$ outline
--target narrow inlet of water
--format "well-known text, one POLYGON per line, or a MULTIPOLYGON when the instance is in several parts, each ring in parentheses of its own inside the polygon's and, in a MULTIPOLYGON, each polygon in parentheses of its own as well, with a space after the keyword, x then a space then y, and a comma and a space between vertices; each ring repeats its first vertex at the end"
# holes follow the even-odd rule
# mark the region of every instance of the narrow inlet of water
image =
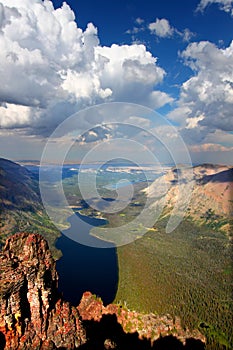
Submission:
POLYGON ((83 216, 77 212, 67 220, 70 224, 70 228, 65 231, 57 241, 56 247, 62 251, 63 256, 57 261, 56 265, 59 276, 59 290, 63 295, 65 300, 70 302, 74 305, 78 305, 84 291, 89 291, 101 297, 105 305, 111 303, 114 299, 117 290, 118 278, 118 271, 117 254, 115 246, 110 243, 102 241, 90 235, 90 229, 94 226, 99 226, 107 224, 106 220, 83 216), (80 242, 90 244, 90 246, 76 242, 80 242), (106 248, 100 248, 104 246, 106 248), (76 241, 71 239, 76 239, 76 241))

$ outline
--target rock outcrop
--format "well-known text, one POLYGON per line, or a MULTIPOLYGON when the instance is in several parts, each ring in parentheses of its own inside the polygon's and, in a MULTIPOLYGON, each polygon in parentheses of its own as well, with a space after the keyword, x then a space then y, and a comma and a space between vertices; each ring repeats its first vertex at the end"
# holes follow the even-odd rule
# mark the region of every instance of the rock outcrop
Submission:
POLYGON ((67 302, 65 302, 58 297, 57 286, 58 277, 55 267, 55 263, 52 257, 46 241, 39 234, 34 234, 20 233, 8 238, 4 249, 0 256, 0 267, 1 271, 0 280, 0 340, 2 344, 0 348, 11 349, 54 349, 62 347, 69 349, 73 349, 86 342, 85 331, 82 325, 78 311, 67 302))
POLYGON ((174 318, 169 315, 160 316, 153 314, 143 314, 130 310, 125 306, 113 304, 110 304, 105 307, 100 298, 96 298, 96 296, 89 292, 85 292, 78 307, 78 309, 83 321, 94 321, 99 322, 106 316, 113 315, 122 328, 125 333, 131 333, 129 334, 137 333, 140 340, 147 339, 152 344, 162 337, 165 337, 169 335, 173 335, 184 345, 186 344, 186 340, 190 338, 205 342, 205 337, 197 330, 191 331, 187 329, 184 330, 181 324, 181 320, 177 317, 174 318))
POLYGON ((111 304, 105 307, 100 299, 88 292, 84 293, 80 305, 76 308, 61 298, 57 289, 58 276, 55 267, 55 262, 52 257, 46 241, 38 234, 18 233, 7 239, 6 244, 0 256, 0 349, 10 350, 39 349, 45 350, 60 349, 83 349, 90 350, 113 349, 169 349, 204 349, 205 338, 197 331, 184 330, 178 318, 173 319, 169 315, 160 317, 153 314, 143 315, 129 310, 125 307, 118 305, 111 304))

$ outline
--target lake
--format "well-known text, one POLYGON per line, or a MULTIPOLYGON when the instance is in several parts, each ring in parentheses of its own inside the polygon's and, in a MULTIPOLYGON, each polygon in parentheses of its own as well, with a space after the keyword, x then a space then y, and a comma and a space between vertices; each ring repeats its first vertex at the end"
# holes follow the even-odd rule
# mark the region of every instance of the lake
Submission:
POLYGON ((117 290, 118 276, 118 266, 116 249, 114 245, 110 243, 102 241, 94 237, 89 234, 90 230, 93 226, 99 226, 107 224, 106 220, 84 216, 77 212, 67 220, 70 224, 70 228, 66 230, 62 236, 57 240, 56 247, 62 251, 63 257, 58 260, 56 264, 59 277, 59 291, 63 293, 64 299, 75 305, 79 304, 80 299, 85 291, 89 291, 101 297, 105 305, 111 303, 114 299, 117 290), (78 238, 79 244, 70 238, 78 238), (95 247, 84 245, 86 243, 95 247), (104 246, 106 248, 100 248, 104 246))

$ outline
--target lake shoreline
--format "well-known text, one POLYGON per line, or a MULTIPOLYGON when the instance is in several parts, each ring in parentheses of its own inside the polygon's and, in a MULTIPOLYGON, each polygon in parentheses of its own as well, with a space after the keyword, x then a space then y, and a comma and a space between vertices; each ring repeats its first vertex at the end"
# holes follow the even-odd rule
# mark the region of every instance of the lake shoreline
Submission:
POLYGON ((106 220, 99 219, 85 216, 76 211, 72 216, 67 219, 71 226, 63 232, 56 242, 56 247, 62 251, 62 257, 56 263, 57 269, 59 276, 59 289, 63 296, 74 305, 78 304, 84 292, 89 291, 101 297, 105 305, 111 303, 115 298, 118 285, 118 259, 116 247, 111 242, 111 247, 107 241, 104 248, 103 241, 95 237, 90 235, 90 228, 94 226, 102 226, 102 224, 106 224, 106 220), (78 232, 81 236, 81 243, 74 240, 74 234, 78 232), (79 217, 80 228, 74 227, 72 219, 76 220, 79 217), (82 244, 86 241, 89 245, 82 244), (85 217, 85 221, 81 220, 85 217), (96 248, 97 242, 99 243, 96 248))

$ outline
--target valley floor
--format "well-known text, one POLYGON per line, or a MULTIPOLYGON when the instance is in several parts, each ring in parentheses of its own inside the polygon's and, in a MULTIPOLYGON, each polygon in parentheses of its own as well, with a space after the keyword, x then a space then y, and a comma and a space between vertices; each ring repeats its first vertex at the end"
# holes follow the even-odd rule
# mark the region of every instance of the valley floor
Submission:
POLYGON ((193 222, 186 220, 173 232, 169 234, 165 233, 164 222, 157 223, 156 229, 150 231, 142 238, 130 244, 118 248, 119 278, 118 290, 115 301, 120 302, 124 301, 129 308, 145 312, 154 312, 160 314, 170 314, 180 316, 184 325, 191 329, 199 327, 207 336, 209 343, 207 350, 233 348, 232 327, 233 312, 232 297, 232 247, 227 237, 222 232, 215 232, 206 227, 196 226, 193 222))

